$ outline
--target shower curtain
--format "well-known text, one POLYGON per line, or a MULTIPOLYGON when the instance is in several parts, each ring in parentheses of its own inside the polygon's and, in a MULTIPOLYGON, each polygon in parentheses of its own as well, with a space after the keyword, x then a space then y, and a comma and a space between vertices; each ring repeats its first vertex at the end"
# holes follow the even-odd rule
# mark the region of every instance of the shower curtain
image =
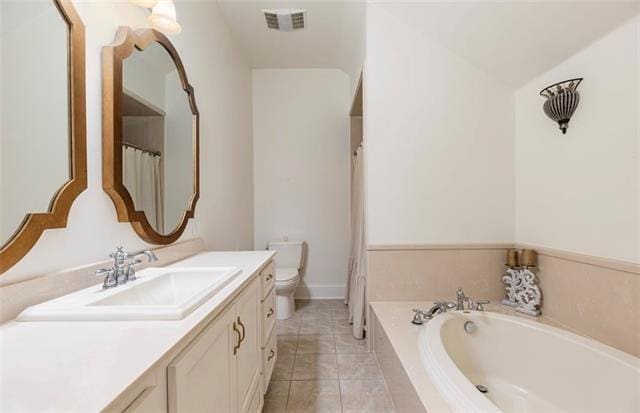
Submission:
POLYGON ((131 196, 136 210, 144 211, 149 222, 158 233, 164 234, 163 187, 160 160, 160 156, 152 155, 147 152, 127 146, 123 146, 123 181, 131 196))
POLYGON ((358 147, 353 158, 352 193, 351 218, 351 243, 349 265, 348 287, 346 293, 345 299, 348 305, 349 311, 349 319, 353 326, 353 336, 358 339, 364 338, 365 313, 366 259, 366 255, 364 203, 364 175, 362 157, 362 147, 358 147))

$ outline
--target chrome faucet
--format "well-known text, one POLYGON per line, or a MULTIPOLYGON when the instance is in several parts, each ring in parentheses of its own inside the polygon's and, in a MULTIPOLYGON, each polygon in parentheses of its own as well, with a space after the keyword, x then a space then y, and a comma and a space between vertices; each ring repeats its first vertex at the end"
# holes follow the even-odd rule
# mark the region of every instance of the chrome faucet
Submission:
POLYGON ((423 320, 425 319, 429 320, 438 314, 446 312, 453 309, 460 311, 465 310, 465 303, 468 310, 484 311, 484 305, 490 302, 487 300, 481 300, 476 303, 469 297, 467 297, 461 287, 456 292, 456 303, 450 302, 436 302, 430 309, 426 311, 418 309, 413 309, 414 317, 411 322, 414 324, 419 325, 423 324, 423 320))
POLYGON ((437 302, 427 311, 416 309, 413 310, 415 314, 412 323, 418 325, 423 324, 423 318, 428 320, 432 318, 436 315, 440 313, 444 313, 452 309, 456 308, 456 304, 451 302, 437 302))
POLYGON ((104 276, 103 289, 112 288, 136 279, 134 265, 143 262, 135 257, 142 255, 145 255, 150 263, 158 260, 156 256, 151 250, 145 250, 133 253, 128 253, 123 250, 123 247, 118 247, 116 251, 108 256, 113 259, 114 263, 112 267, 107 269, 100 269, 96 271, 96 275, 100 276, 104 276))
POLYGON ((484 311, 484 305, 491 302, 488 300, 479 300, 475 304, 471 297, 466 296, 462 288, 458 288, 456 292, 456 296, 457 300, 456 310, 460 311, 465 310, 465 302, 467 305, 467 310, 484 311))
POLYGON ((456 296, 457 300, 456 310, 461 311, 465 309, 464 306, 465 303, 468 303, 468 309, 473 309, 473 300, 469 297, 466 296, 462 288, 458 288, 456 292, 456 296))

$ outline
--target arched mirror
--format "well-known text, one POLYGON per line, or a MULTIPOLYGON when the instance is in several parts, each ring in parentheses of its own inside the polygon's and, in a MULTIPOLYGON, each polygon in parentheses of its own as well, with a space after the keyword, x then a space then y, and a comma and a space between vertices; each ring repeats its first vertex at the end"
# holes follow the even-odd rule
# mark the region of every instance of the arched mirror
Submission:
POLYGON ((65 228, 70 208, 74 200, 87 186, 86 159, 84 27, 71 2, 64 0, 27 1, 21 0, 1 0, 0 5, 0 256, 0 273, 5 272, 27 254, 47 228, 65 228))
POLYGON ((176 50, 167 37, 157 31, 149 29, 134 31, 126 26, 118 30, 115 42, 103 49, 103 187, 115 204, 119 221, 131 223, 137 233, 147 242, 158 244, 168 244, 178 239, 193 216, 199 192, 199 123, 193 88, 188 82, 184 67, 176 50))

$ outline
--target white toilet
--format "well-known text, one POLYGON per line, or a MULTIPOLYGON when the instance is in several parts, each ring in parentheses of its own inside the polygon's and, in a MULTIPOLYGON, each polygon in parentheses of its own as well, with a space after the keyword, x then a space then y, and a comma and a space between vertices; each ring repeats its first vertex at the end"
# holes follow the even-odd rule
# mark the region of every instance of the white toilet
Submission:
POLYGON ((276 309, 277 319, 289 319, 295 312, 295 305, 294 294, 299 284, 300 277, 299 272, 303 264, 304 241, 292 240, 287 240, 283 241, 273 241, 268 243, 268 249, 277 251, 275 258, 275 263, 276 281, 275 285, 276 291, 276 309))

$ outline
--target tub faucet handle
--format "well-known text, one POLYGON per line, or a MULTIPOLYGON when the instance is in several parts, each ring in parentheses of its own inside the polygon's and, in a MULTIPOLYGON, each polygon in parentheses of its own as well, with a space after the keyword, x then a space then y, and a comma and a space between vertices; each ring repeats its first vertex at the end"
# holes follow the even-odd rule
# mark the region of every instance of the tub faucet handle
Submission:
POLYGON ((422 310, 418 309, 413 309, 414 315, 412 322, 413 324, 418 325, 422 325, 423 323, 423 319, 424 313, 422 310))

